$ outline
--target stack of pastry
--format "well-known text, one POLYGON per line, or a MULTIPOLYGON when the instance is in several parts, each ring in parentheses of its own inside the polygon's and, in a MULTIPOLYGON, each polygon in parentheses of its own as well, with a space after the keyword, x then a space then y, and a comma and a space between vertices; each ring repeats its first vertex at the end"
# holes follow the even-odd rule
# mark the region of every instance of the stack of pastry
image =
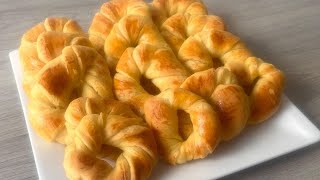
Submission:
POLYGON ((221 18, 208 14, 205 5, 199 0, 154 0, 150 5, 141 0, 113 0, 103 4, 100 10, 94 17, 88 33, 85 33, 75 21, 67 18, 49 18, 29 30, 23 35, 19 51, 24 78, 23 85, 29 100, 29 118, 33 128, 44 139, 66 145, 64 166, 67 177, 71 179, 145 179, 149 177, 159 157, 170 164, 180 164, 207 156, 212 153, 220 142, 235 138, 248 125, 262 122, 269 118, 278 108, 283 90, 284 77, 280 70, 253 55, 239 38, 227 31, 221 18), (110 165, 104 158, 115 161, 115 165, 110 165))

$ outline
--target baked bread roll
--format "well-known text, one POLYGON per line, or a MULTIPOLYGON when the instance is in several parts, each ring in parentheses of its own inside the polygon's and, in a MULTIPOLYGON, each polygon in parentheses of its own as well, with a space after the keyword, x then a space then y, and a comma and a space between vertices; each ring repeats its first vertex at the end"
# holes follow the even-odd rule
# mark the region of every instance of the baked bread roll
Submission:
MULTIPOLYGON (((105 3, 101 6, 100 10, 94 17, 91 25, 89 29, 89 36, 91 41, 95 47, 101 54, 105 54, 111 71, 114 72, 117 62, 120 57, 114 57, 113 54, 109 54, 108 48, 113 48, 109 42, 105 42, 110 33, 113 28, 113 26, 117 24, 123 17, 129 16, 133 16, 150 17, 150 13, 148 5, 142 0, 112 0, 105 3)), ((132 38, 127 35, 128 34, 124 34, 124 38, 128 38, 128 41, 132 38)), ((149 39, 145 39, 146 41, 149 39)), ((126 49, 122 49, 123 51, 126 49)))
POLYGON ((208 64, 215 58, 219 60, 225 68, 229 69, 236 76, 238 81, 250 98, 250 105, 251 113, 249 121, 251 123, 256 123, 264 121, 272 115, 277 109, 280 103, 282 93, 284 84, 284 76, 281 71, 271 64, 269 64, 251 54, 251 53, 240 40, 239 38, 229 32, 212 29, 213 30, 203 31, 198 33, 188 38, 181 47, 179 53, 179 59, 183 61, 194 61, 198 63, 200 59, 203 64, 208 64))
POLYGON ((144 111, 143 107, 146 100, 154 95, 156 95, 169 88, 178 88, 189 75, 182 65, 178 62, 170 49, 163 48, 159 49, 151 45, 141 44, 135 48, 128 48, 123 54, 120 59, 116 69, 117 72, 114 77, 114 90, 116 95, 119 100, 126 102, 132 105, 135 110, 141 115, 143 115, 144 111))
POLYGON ((78 45, 72 45, 64 48, 59 56, 45 64, 42 68, 36 75, 34 84, 31 89, 28 106, 29 114, 29 119, 34 130, 43 138, 50 141, 56 141, 62 143, 66 143, 66 137, 64 113, 70 102, 74 99, 80 97, 105 98, 113 98, 112 87, 112 82, 106 61, 94 48, 78 45))
MULTIPOLYGON (((47 18, 42 22, 38 24, 30 29, 23 35, 19 49, 20 63, 22 67, 23 71, 23 87, 27 94, 29 94, 34 81, 36 75, 42 68, 45 64, 55 57, 48 57, 47 46, 43 40, 43 39, 47 39, 42 37, 43 33, 50 32, 57 32, 61 33, 61 36, 67 36, 64 40, 65 45, 72 44, 77 44, 76 37, 83 37, 84 35, 82 30, 80 26, 73 20, 65 18, 51 18, 47 18)), ((56 56, 59 55, 56 51, 56 56)))
POLYGON ((145 104, 145 116, 146 120, 153 131, 158 144, 158 147, 161 154, 166 161, 171 164, 181 164, 194 159, 204 158, 213 151, 219 142, 220 138, 220 122, 214 110, 205 100, 189 91, 182 89, 169 89, 164 91, 155 97, 149 99, 145 104), (190 120, 187 115, 179 116, 178 118, 178 109, 190 115, 190 120), (190 129, 189 124, 193 124, 190 129))
POLYGON ((184 89, 188 90, 200 96, 208 101, 214 108, 218 115, 221 126, 221 132, 222 140, 229 140, 240 134, 240 133, 245 127, 250 114, 250 106, 249 101, 247 96, 243 90, 238 84, 236 77, 228 70, 226 68, 220 67, 215 70, 211 69, 195 73, 186 79, 180 87, 184 89))
POLYGON ((70 103, 65 114, 66 122, 66 126, 70 135, 71 140, 65 151, 64 166, 68 179, 111 179, 123 180, 132 179, 147 179, 149 176, 157 160, 157 147, 152 132, 147 126, 144 120, 135 115, 127 105, 114 100, 105 100, 86 98, 78 98, 70 103), (105 161, 101 159, 101 154, 105 154, 109 160, 115 161, 114 168, 105 161))
MULTIPOLYGON (((225 30, 225 26, 224 23, 220 17, 212 15, 208 15, 206 8, 202 2, 198 0, 155 0, 151 3, 153 19, 157 25, 162 35, 166 41, 171 47, 174 52, 179 59, 180 54, 179 53, 180 48, 188 37, 192 36, 199 32, 208 30, 213 29, 225 30)), ((200 59, 204 57, 195 57, 191 60, 181 59, 183 64, 192 72, 197 72, 208 69, 214 67, 218 67, 216 62, 210 61, 206 61, 206 63, 200 59)))

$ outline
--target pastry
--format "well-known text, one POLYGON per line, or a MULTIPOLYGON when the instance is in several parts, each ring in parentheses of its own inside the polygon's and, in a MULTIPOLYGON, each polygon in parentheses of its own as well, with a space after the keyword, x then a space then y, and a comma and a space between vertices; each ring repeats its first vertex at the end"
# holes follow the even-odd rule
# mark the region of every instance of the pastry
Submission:
POLYGON ((80 26, 73 20, 65 18, 57 18, 53 17, 51 18, 47 18, 42 22, 38 24, 30 29, 23 35, 19 49, 20 62, 22 66, 23 70, 23 87, 27 94, 29 94, 31 87, 34 83, 34 79, 36 75, 48 61, 52 60, 54 57, 48 59, 44 42, 41 40, 46 39, 42 37, 43 33, 48 32, 58 32, 64 35, 69 37, 65 39, 65 44, 73 44, 76 42, 72 40, 76 37, 83 37, 83 32, 80 26))
POLYGON ((208 101, 214 108, 218 115, 221 124, 221 128, 222 140, 229 140, 240 134, 240 133, 245 127, 250 114, 250 106, 248 98, 244 91, 238 84, 236 77, 226 68, 220 67, 215 70, 211 69, 195 73, 186 79, 180 87, 184 89, 188 90, 200 96, 208 101))
MULTIPOLYGON (((208 57, 210 58, 202 58, 203 61, 212 61, 213 57, 219 59, 223 66, 231 71, 236 76, 239 83, 248 95, 250 100, 250 106, 251 114, 249 119, 249 123, 258 123, 267 119, 276 111, 279 106, 284 84, 284 76, 281 71, 271 64, 267 63, 253 55, 240 40, 239 38, 229 32, 212 29, 213 30, 203 31, 189 37, 181 47, 179 53, 181 53, 179 57, 181 59, 192 61, 194 57, 208 57), (202 48, 202 52, 198 50, 202 48)), ((198 58, 194 61, 198 61, 198 58)))
POLYGON ((93 48, 80 45, 72 45, 64 47, 59 56, 46 63, 36 75, 34 84, 32 87, 30 92, 28 108, 29 112, 29 119, 33 128, 39 135, 45 139, 62 143, 66 143, 65 140, 66 136, 64 114, 65 110, 70 102, 77 97, 86 97, 109 98, 113 98, 112 87, 112 80, 110 76, 107 64, 101 55, 93 48))
MULTIPOLYGON (((92 43, 98 51, 102 54, 104 54, 107 59, 109 66, 111 72, 113 73, 115 69, 117 62, 120 57, 115 57, 115 55, 109 52, 108 48, 114 48, 108 43, 110 42, 105 42, 110 33, 113 28, 113 26, 117 24, 123 17, 129 16, 133 16, 150 17, 150 13, 148 5, 142 0, 114 0, 105 3, 101 6, 100 11, 95 15, 89 28, 89 36, 92 43)), ((126 33, 123 38, 128 38, 127 40, 129 41, 130 39, 126 33)), ((133 42, 126 42, 131 46, 133 42)), ((120 49, 123 51, 125 49, 120 49)), ((130 29, 133 30, 135 29, 130 29)), ((147 40, 149 39, 144 39, 147 40)))
POLYGON ((144 113, 144 104, 147 99, 169 88, 178 88, 182 84, 189 74, 177 60, 171 50, 165 48, 159 49, 151 45, 140 44, 135 48, 128 48, 123 54, 120 59, 116 69, 117 72, 114 77, 114 88, 116 96, 119 100, 126 102, 132 105, 135 110, 142 116, 144 113))
POLYGON ((134 114, 127 105, 114 100, 104 100, 88 98, 78 98, 70 103, 65 114, 66 122, 66 126, 71 139, 71 143, 67 145, 65 152, 64 163, 64 168, 69 179, 111 179, 123 180, 132 179, 147 179, 149 176, 157 160, 157 147, 151 131, 143 120, 134 114), (105 157, 115 162, 114 168, 101 158, 105 157), (107 151, 108 153, 101 157, 101 151, 107 151))
POLYGON ((194 159, 204 158, 213 151, 219 142, 221 133, 220 124, 218 117, 213 108, 205 100, 189 91, 182 89, 169 89, 162 92, 155 97, 149 99, 145 104, 145 116, 146 120, 153 131, 158 144, 160 153, 167 162, 171 164, 181 164, 194 159), (188 115, 183 118, 178 118, 177 114, 179 110, 190 115, 190 119, 186 118, 188 115), (186 127, 182 125, 186 123, 186 127), (192 125, 190 129, 190 124, 192 125))
MULTIPOLYGON (((214 67, 218 67, 214 61, 203 61, 202 59, 207 57, 199 56, 195 57, 191 60, 185 59, 179 59, 180 53, 180 49, 183 45, 187 38, 199 32, 208 30, 213 29, 225 30, 225 26, 223 21, 220 17, 212 15, 207 15, 207 9, 201 1, 197 0, 154 0, 150 5, 152 9, 153 20, 157 26, 165 40, 170 46, 178 58, 191 72, 197 72, 208 69, 214 67)), ((196 49, 201 52, 203 49, 196 49)))

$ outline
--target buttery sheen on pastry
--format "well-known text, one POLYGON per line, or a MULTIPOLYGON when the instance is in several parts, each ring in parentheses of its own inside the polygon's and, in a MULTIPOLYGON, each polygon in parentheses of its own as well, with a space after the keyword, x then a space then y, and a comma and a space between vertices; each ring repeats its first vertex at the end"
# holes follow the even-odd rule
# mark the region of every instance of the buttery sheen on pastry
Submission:
POLYGON ((64 167, 68 178, 73 179, 92 179, 96 180, 103 179, 117 180, 140 179, 147 179, 149 176, 157 160, 157 147, 152 133, 143 119, 134 114, 128 106, 123 103, 113 100, 106 100, 87 98, 78 98, 70 103, 65 114, 66 121, 66 125, 71 143, 65 149, 64 167), (107 158, 115 161, 114 168, 101 158, 107 158))
POLYGON ((160 153, 169 164, 181 164, 194 159, 204 158, 213 151, 220 141, 221 131, 219 119, 212 106, 199 96, 189 91, 177 88, 179 89, 169 89, 150 99, 145 104, 145 116, 146 120, 153 131, 158 144, 160 153), (186 115, 184 118, 178 117, 178 109, 185 113, 189 114, 190 118, 189 120, 186 115))
POLYGON ((181 88, 188 90, 198 95, 207 100, 214 108, 218 115, 221 126, 221 132, 223 140, 229 140, 240 134, 240 133, 245 127, 250 114, 250 106, 248 98, 244 91, 238 84, 236 77, 226 68, 220 67, 215 70, 211 69, 195 73, 186 79, 181 86, 181 88))
MULTIPOLYGON (((99 12, 95 15, 92 21, 91 25, 89 29, 89 36, 92 43, 98 51, 106 56, 111 73, 114 72, 117 62, 120 57, 119 53, 114 55, 115 50, 125 52, 123 48, 117 44, 112 44, 111 46, 112 40, 109 39, 106 43, 106 40, 109 36, 112 30, 118 32, 113 32, 113 34, 118 33, 122 33, 122 39, 124 40, 128 47, 131 47, 138 43, 134 37, 131 37, 130 31, 128 31, 129 34, 125 34, 126 32, 120 32, 123 27, 113 28, 122 18, 128 16, 132 16, 151 17, 148 5, 142 0, 114 0, 107 2, 102 5, 99 12), (120 48, 119 50, 116 48, 120 48)), ((153 40, 152 43, 159 38, 153 39, 145 38, 144 41, 153 40)), ((132 25, 129 23, 121 25, 130 27, 132 25)), ((129 30, 136 31, 138 29, 134 29, 134 25, 129 30)))
MULTIPOLYGON (((179 60, 180 50, 184 43, 187 38, 199 32, 208 30, 213 29, 225 30, 225 26, 223 21, 220 17, 212 15, 208 15, 207 10, 203 3, 199 0, 155 0, 150 4, 152 11, 152 16, 154 21, 162 35, 166 41, 170 46, 178 58, 179 60)), ((197 72, 208 69, 208 67, 217 67, 216 62, 211 61, 207 61, 204 63, 200 60, 204 57, 195 57, 189 61, 181 58, 183 64, 192 72, 197 72), (199 60, 195 59, 198 58, 199 60)))
POLYGON ((267 63, 260 59, 255 57, 251 53, 240 40, 239 38, 230 33, 225 31, 225 26, 220 17, 208 15, 205 7, 200 0, 155 0, 150 4, 152 11, 153 19, 157 25, 163 36, 174 51, 179 61, 189 70, 194 73, 209 69, 223 66, 235 74, 240 84, 244 89, 246 93, 250 96, 251 112, 249 123, 259 123, 269 118, 277 109, 279 105, 284 84, 284 77, 281 71, 272 65, 267 63))
POLYGON ((57 42, 60 47, 63 42, 63 46, 74 44, 79 44, 79 40, 82 41, 81 39, 84 35, 82 30, 78 23, 73 20, 65 18, 59 18, 53 17, 51 18, 47 18, 42 22, 38 24, 30 29, 23 35, 19 49, 20 62, 22 66, 23 70, 23 87, 27 94, 29 94, 30 90, 34 83, 34 78, 44 65, 55 57, 59 55, 62 49, 55 48, 57 42), (49 35, 50 37, 57 36, 57 34, 53 35, 50 33, 57 32, 61 36, 65 36, 62 38, 57 38, 59 39, 51 38, 48 40, 49 35), (51 42, 52 39, 56 42, 51 42), (48 32, 45 36, 45 32, 48 32), (53 48, 56 51, 52 51, 53 48))
POLYGON ((36 76, 36 80, 34 85, 31 90, 28 107, 29 113, 29 119, 36 132, 42 137, 51 141, 57 141, 61 143, 65 143, 65 135, 66 137, 64 122, 65 124, 64 113, 67 107, 72 100, 78 97, 107 98, 112 98, 112 82, 106 62, 95 49, 88 47, 76 45, 68 46, 63 49, 61 55, 47 63, 39 72, 36 76))
MULTIPOLYGON (((65 140, 66 136, 64 114, 65 110, 70 102, 77 97, 90 97, 113 98, 112 87, 112 82, 106 61, 92 46, 89 40, 83 36, 74 35, 74 34, 51 31, 40 33, 37 37, 37 53, 35 54, 38 59, 30 58, 21 59, 25 63, 31 65, 41 62, 37 69, 27 66, 24 71, 32 70, 32 74, 25 74, 25 78, 33 79, 28 85, 29 94, 28 115, 32 126, 39 135, 45 139, 62 143, 66 143, 65 140), (28 75, 31 77, 26 77, 28 75)), ((20 52, 27 51, 26 47, 23 42, 20 48, 20 52)), ((34 49, 30 48, 31 53, 34 49)), ((22 56, 26 54, 22 53, 22 56)))
POLYGON ((49 18, 27 31, 22 37, 19 53, 23 70, 23 85, 28 97, 28 116, 34 130, 44 139, 66 144, 64 166, 68 179, 147 179, 157 161, 158 153, 170 164, 181 164, 193 160, 203 158, 211 154, 221 141, 226 141, 238 136, 248 123, 258 123, 266 120, 276 111, 280 103, 284 85, 284 74, 274 66, 254 56, 239 38, 226 30, 223 20, 219 16, 209 15, 201 0, 154 0, 149 4, 141 0, 112 0, 103 4, 93 19, 87 36, 75 21, 65 18, 49 18), (115 161, 114 166, 104 159, 115 161))
MULTIPOLYGON (((251 114, 249 119, 249 123, 259 123, 269 118, 277 109, 280 103, 282 93, 284 84, 284 76, 281 71, 271 64, 265 62, 261 59, 255 57, 241 41, 238 37, 228 32, 214 29, 210 30, 204 31, 198 33, 188 38, 180 49, 179 53, 181 53, 179 59, 191 61, 196 57, 207 57, 208 58, 201 58, 202 61, 212 61, 212 59, 216 58, 228 69, 235 75, 239 83, 249 96, 251 114)), ((195 58, 195 62, 199 60, 199 58, 195 58)))

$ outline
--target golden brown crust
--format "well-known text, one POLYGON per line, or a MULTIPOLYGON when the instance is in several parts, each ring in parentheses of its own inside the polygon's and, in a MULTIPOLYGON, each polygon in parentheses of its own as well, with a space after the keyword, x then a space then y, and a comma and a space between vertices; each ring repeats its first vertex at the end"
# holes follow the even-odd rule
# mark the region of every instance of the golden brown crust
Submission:
MULTIPOLYGON (((170 46, 180 61, 192 72, 197 72, 211 68, 215 67, 211 57, 199 56, 196 57, 192 54, 188 53, 189 51, 185 49, 181 52, 181 47, 185 45, 187 39, 197 33, 213 29, 225 30, 225 26, 223 21, 220 17, 206 14, 208 13, 203 3, 199 0, 155 0, 150 4, 152 11, 153 15, 153 19, 165 40, 170 46), (188 55, 193 57, 192 61, 184 58, 180 59, 180 56, 184 56, 186 52, 188 55)), ((196 55, 200 55, 203 49, 197 49, 199 53, 196 55)), ((191 50, 193 48, 190 46, 191 50)))
POLYGON ((112 82, 107 65, 103 57, 98 54, 95 49, 88 47, 77 45, 72 45, 64 48, 59 56, 47 63, 37 74, 34 85, 31 89, 28 108, 29 110, 29 118, 34 129, 42 137, 51 141, 57 141, 61 143, 65 143, 65 131, 63 114, 69 103, 73 99, 79 97, 88 97, 111 98, 113 97, 112 90, 112 82))
POLYGON ((250 106, 249 101, 247 96, 243 90, 238 84, 235 76, 231 72, 224 68, 219 68, 215 70, 211 69, 207 70, 196 73, 187 78, 185 82, 181 86, 181 87, 201 96, 209 102, 215 109, 219 117, 221 125, 222 140, 229 140, 240 134, 240 133, 244 128, 246 124, 250 114, 250 106))
MULTIPOLYGON (((105 42, 110 33, 113 28, 113 26, 117 24, 123 17, 132 16, 150 17, 150 14, 148 6, 143 0, 114 0, 107 2, 102 5, 99 12, 95 16, 92 21, 91 25, 89 29, 89 36, 91 41, 97 50, 102 54, 109 56, 109 52, 105 51, 105 48, 108 48, 110 44, 107 42, 105 42)), ((115 68, 118 59, 108 59, 108 63, 111 71, 113 72, 115 68)))
MULTIPOLYGON (((143 115, 143 105, 146 100, 152 96, 146 89, 150 89, 162 91, 166 89, 179 87, 181 84, 189 74, 187 71, 177 60, 169 47, 162 37, 149 16, 143 16, 136 11, 131 7, 144 8, 148 9, 148 5, 140 1, 130 1, 130 5, 124 7, 132 13, 118 13, 119 20, 112 27, 105 39, 104 51, 108 56, 108 63, 110 68, 116 70, 114 85, 115 94, 119 100, 130 103, 139 114, 143 115), (146 84, 141 85, 142 79, 147 80, 146 84)), ((115 0, 110 2, 112 4, 118 4, 119 2, 115 0)))
POLYGON ((152 17, 155 22, 159 27, 168 19, 173 16, 177 14, 181 14, 187 16, 208 15, 207 10, 205 6, 202 2, 201 0, 153 0, 153 2, 149 5, 151 5, 152 13, 152 17))
MULTIPOLYGON (((200 32, 188 38, 181 48, 179 52, 185 52, 179 56, 180 60, 185 61, 194 61, 198 62, 199 58, 196 57, 209 57, 207 58, 202 58, 203 61, 212 61, 213 58, 218 58, 225 67, 235 74, 239 83, 250 97, 251 109, 251 116, 249 122, 254 123, 262 122, 272 115, 279 106, 284 84, 284 76, 281 71, 272 65, 267 63, 260 59, 253 56, 251 53, 240 40, 239 38, 228 32, 213 29, 204 32, 200 32)), ((209 64, 209 62, 203 62, 203 64, 209 64)))
POLYGON ((159 147, 160 152, 166 161, 171 164, 181 164, 194 159, 204 158, 205 157, 212 152, 219 142, 220 138, 220 124, 217 116, 215 112, 209 104, 205 100, 189 91, 181 89, 169 89, 164 91, 157 96, 149 99, 145 104, 145 116, 146 120, 153 131, 159 147), (182 117, 177 117, 177 110, 182 110, 189 114, 193 127, 193 131, 185 141, 179 133, 179 127, 181 126, 178 119, 182 117))
POLYGON ((47 62, 53 59, 59 55, 62 49, 54 48, 57 51, 53 54, 50 50, 54 44, 54 43, 45 44, 55 39, 49 38, 55 33, 60 34, 60 36, 65 36, 58 38, 60 41, 60 45, 63 41, 65 47, 68 44, 77 44, 77 42, 72 40, 76 38, 84 36, 82 30, 78 24, 73 20, 65 18, 47 18, 42 22, 38 24, 30 29, 23 35, 19 49, 20 62, 22 66, 23 70, 24 79, 23 80, 23 85, 26 92, 28 95, 30 92, 30 90, 33 85, 35 76, 47 62), (50 35, 43 35, 45 34, 52 34, 50 35), (49 57, 49 55, 54 55, 49 57))
POLYGON ((147 179, 149 176, 157 160, 157 147, 152 133, 143 120, 135 115, 127 105, 114 100, 106 100, 102 101, 98 99, 78 98, 70 103, 65 115, 66 119, 66 126, 70 135, 70 143, 65 150, 64 167, 68 178, 73 179, 137 179, 147 179), (121 151, 118 155, 114 168, 105 161, 97 157, 101 152, 107 150, 102 147, 116 147, 121 151))
POLYGON ((157 92, 150 92, 146 91, 145 84, 141 84, 142 77, 148 79, 158 88, 160 92, 165 90, 169 88, 175 88, 179 87, 188 76, 188 73, 179 62, 175 59, 174 55, 170 49, 164 49, 166 48, 159 49, 153 46, 141 44, 135 48, 129 48, 125 51, 120 59, 116 69, 117 72, 114 78, 114 87, 115 93, 118 99, 122 101, 127 102, 132 105, 135 110, 140 114, 143 115, 144 113, 143 107, 146 100, 156 94, 152 94, 157 92))

